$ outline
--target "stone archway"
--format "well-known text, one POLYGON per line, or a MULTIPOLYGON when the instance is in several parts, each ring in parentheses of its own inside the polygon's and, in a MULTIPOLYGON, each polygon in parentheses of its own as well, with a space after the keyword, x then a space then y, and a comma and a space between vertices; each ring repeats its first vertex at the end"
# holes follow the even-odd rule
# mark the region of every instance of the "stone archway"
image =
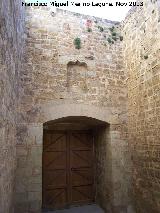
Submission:
POLYGON ((106 209, 110 209, 115 205, 117 210, 126 207, 128 201, 126 192, 122 187, 126 186, 124 180, 125 171, 123 171, 123 164, 124 158, 121 149, 123 142, 121 138, 120 132, 117 128, 119 122, 116 114, 112 114, 111 109, 91 105, 69 102, 67 103, 62 101, 58 102, 52 102, 39 106, 39 113, 34 120, 34 123, 22 124, 18 127, 23 129, 23 141, 26 141, 26 145, 17 146, 17 154, 18 158, 23 159, 23 155, 27 155, 26 163, 24 164, 23 168, 18 168, 17 178, 19 190, 16 196, 21 196, 21 206, 25 205, 30 211, 41 212, 42 202, 42 162, 43 140, 43 124, 49 121, 53 121, 67 117, 83 117, 100 122, 108 124, 107 128, 100 128, 95 131, 96 135, 96 142, 97 165, 97 170, 99 175, 97 178, 97 202, 106 209), (123 197, 123 205, 121 208, 121 201, 123 197), (24 193, 21 193, 22 185, 24 193), (27 154, 25 153, 27 148, 27 154))
MULTIPOLYGON (((105 142, 103 143, 102 139, 103 135, 100 133, 110 126, 106 122, 98 120, 93 118, 82 116, 73 116, 71 117, 65 117, 48 122, 43 125, 44 129, 43 134, 43 164, 42 168, 43 174, 42 182, 43 194, 43 209, 56 209, 68 207, 74 205, 94 204, 97 200, 97 194, 100 193, 100 185, 97 181, 105 183, 104 177, 99 175, 103 175, 105 168, 102 161, 101 166, 97 163, 101 161, 99 151, 103 154, 103 158, 106 158, 106 148, 103 153, 101 151, 101 146, 106 144, 109 142, 104 137, 105 142), (101 141, 97 137, 101 134, 101 141)), ((110 192, 105 192, 108 194, 110 192)))

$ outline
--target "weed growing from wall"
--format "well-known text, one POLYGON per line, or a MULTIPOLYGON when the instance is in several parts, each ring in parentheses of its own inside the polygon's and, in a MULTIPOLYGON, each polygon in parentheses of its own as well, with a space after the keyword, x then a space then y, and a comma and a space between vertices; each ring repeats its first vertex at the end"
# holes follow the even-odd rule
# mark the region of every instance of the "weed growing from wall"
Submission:
POLYGON ((74 44, 76 49, 81 49, 81 39, 78 37, 74 39, 74 44))
POLYGON ((118 40, 123 41, 123 36, 119 35, 116 31, 116 29, 113 25, 110 29, 109 27, 110 34, 108 38, 107 39, 108 43, 110 44, 114 44, 114 42, 116 42, 118 40))

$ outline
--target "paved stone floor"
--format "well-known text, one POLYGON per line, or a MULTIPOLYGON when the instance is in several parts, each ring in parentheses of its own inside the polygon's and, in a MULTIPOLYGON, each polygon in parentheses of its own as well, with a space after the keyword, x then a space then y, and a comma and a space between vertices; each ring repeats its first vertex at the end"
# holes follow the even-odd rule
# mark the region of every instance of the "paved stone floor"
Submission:
POLYGON ((104 212, 98 205, 94 204, 90 205, 86 205, 77 207, 73 207, 68 209, 62 210, 58 210, 54 211, 44 212, 45 213, 104 213, 104 212))

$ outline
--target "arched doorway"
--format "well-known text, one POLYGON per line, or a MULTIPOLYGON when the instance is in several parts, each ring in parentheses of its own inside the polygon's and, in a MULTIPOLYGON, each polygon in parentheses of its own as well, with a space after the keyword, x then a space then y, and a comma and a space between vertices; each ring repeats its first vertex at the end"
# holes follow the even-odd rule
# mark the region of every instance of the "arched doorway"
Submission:
POLYGON ((96 137, 95 133, 100 129, 106 128, 106 123, 102 121, 96 119, 83 116, 73 116, 59 119, 52 121, 46 122, 43 127, 43 161, 42 165, 43 177, 42 183, 43 187, 43 209, 58 209, 63 208, 74 205, 79 205, 91 203, 95 202, 96 190, 96 185, 95 181, 96 177, 96 170, 95 141, 96 137))
POLYGON ((20 187, 20 191, 16 192, 16 195, 18 202, 22 197, 24 200, 22 208, 17 201, 16 204, 18 211, 16 212, 24 212, 24 205, 28 210, 35 212, 41 212, 42 208, 42 169, 43 139, 43 132, 47 125, 51 128, 54 127, 55 130, 63 130, 62 126, 72 126, 68 129, 78 130, 78 125, 82 126, 82 130, 87 130, 87 125, 89 129, 91 129, 94 135, 95 171, 94 175, 95 177, 95 200, 97 204, 108 212, 113 212, 112 208, 115 212, 119 212, 118 208, 123 210, 129 204, 128 197, 128 191, 129 187, 128 185, 130 176, 128 176, 130 166, 129 161, 129 156, 126 137, 127 133, 124 128, 122 121, 126 117, 122 118, 124 113, 120 114, 111 108, 107 108, 90 105, 87 104, 66 102, 67 101, 61 101, 52 101, 39 106, 39 114, 33 123, 25 123, 19 124, 18 128, 20 135, 18 140, 24 143, 17 146, 17 151, 18 163, 20 163, 17 168, 18 173, 16 177, 18 182, 17 187, 20 187), (22 185, 25 193, 21 193, 21 187, 22 185))

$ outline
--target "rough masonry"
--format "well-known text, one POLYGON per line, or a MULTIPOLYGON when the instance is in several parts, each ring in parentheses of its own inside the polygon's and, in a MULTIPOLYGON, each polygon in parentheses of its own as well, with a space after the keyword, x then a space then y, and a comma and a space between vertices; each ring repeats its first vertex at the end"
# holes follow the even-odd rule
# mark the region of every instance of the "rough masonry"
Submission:
MULTIPOLYGON (((92 113, 90 117, 98 115, 98 111, 106 110, 105 116, 110 126, 109 135, 112 147, 110 160, 107 167, 112 167, 112 178, 105 182, 105 177, 109 174, 105 168, 105 154, 103 154, 103 149, 106 145, 102 143, 102 148, 99 148, 99 165, 102 172, 99 182, 98 191, 98 198, 104 207, 110 211, 116 211, 127 210, 130 203, 128 188, 129 178, 129 164, 124 163, 128 161, 128 152, 126 120, 126 105, 127 93, 125 81, 126 77, 123 60, 122 47, 123 42, 120 39, 120 32, 119 23, 109 21, 87 16, 72 13, 67 11, 59 10, 54 14, 47 8, 32 8, 26 11, 26 48, 24 69, 20 77, 20 100, 18 120, 19 124, 18 129, 17 154, 18 161, 17 174, 16 198, 17 196, 16 207, 17 211, 37 211, 41 208, 42 196, 42 163, 41 161, 43 140, 40 137, 43 131, 42 124, 49 120, 53 120, 50 111, 57 116, 56 108, 58 104, 63 110, 59 118, 61 117, 64 110, 68 112, 67 116, 72 115, 76 110, 70 110, 73 106, 75 109, 77 105, 82 106, 80 112, 85 105, 92 113), (117 36, 117 40, 112 45, 106 40, 111 35, 113 26, 117 36), (78 38, 81 42, 81 47, 77 50, 75 40, 78 38), (31 133, 33 129, 39 134, 31 133), (114 191, 109 187, 113 184, 114 191), (105 202, 106 198, 108 201, 107 205, 105 202)), ((84 114, 77 112, 80 115, 88 116, 89 110, 85 110, 84 114)))
POLYGON ((85 116, 106 122, 106 129, 97 130, 96 144, 95 148, 96 156, 96 169, 98 176, 96 176, 96 201, 104 208, 107 213, 134 213, 144 213, 148 212, 158 213, 160 209, 159 168, 159 115, 160 61, 160 10, 159 1, 145 0, 144 6, 131 9, 125 20, 121 23, 59 10, 54 14, 49 8, 33 7, 29 8, 24 12, 19 1, 11 2, 1 1, 0 39, 1 53, 0 57, 1 69, 1 101, 1 117, 0 144, 1 148, 0 171, 0 194, 0 212, 5 213, 13 212, 18 213, 40 213, 42 201, 42 166, 43 144, 43 123, 68 116, 85 116))
POLYGON ((16 130, 17 120, 18 98, 18 82, 19 74, 22 69, 24 45, 24 11, 21 5, 19 0, 15 1, 2 1, 0 3, 0 65, 0 212, 2 213, 13 212, 14 183, 15 179, 16 169, 16 130))
POLYGON ((128 133, 129 137, 128 140, 130 148, 133 165, 132 171, 133 179, 133 195, 137 208, 137 212, 160 212, 160 187, 159 182, 160 178, 159 167, 159 157, 160 149, 159 145, 160 139, 160 94, 160 23, 160 14, 159 1, 146 1, 143 9, 138 8, 132 11, 123 23, 124 47, 124 62, 126 66, 128 74, 127 84, 128 96, 128 133))

